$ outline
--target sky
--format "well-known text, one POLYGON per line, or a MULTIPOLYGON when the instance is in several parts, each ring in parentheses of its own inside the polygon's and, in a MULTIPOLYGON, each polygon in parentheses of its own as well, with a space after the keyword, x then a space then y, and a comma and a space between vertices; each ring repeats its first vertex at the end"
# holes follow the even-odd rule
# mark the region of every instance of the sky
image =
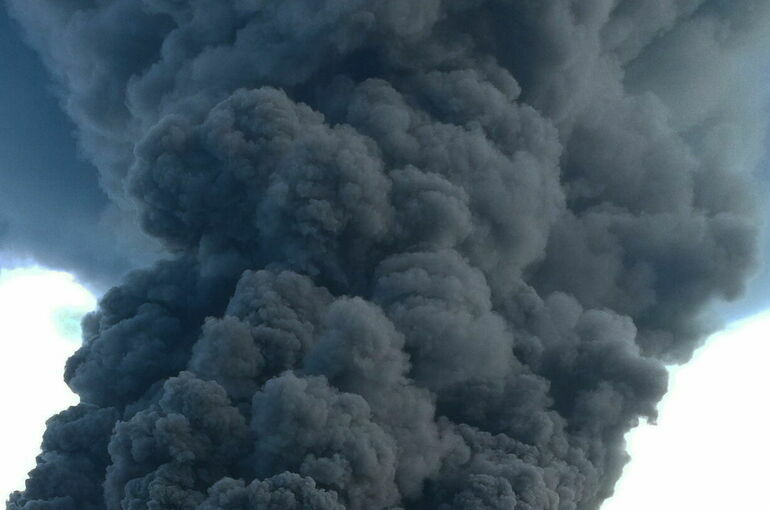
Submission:
POLYGON ((38 451, 46 420, 55 413, 78 402, 77 398, 64 383, 62 377, 65 361, 80 344, 80 320, 83 314, 93 309, 96 303, 93 295, 75 280, 71 274, 34 267, 24 267, 13 269, 0 269, 0 345, 0 384, 4 389, 2 395, 3 405, 15 410, 11 415, 6 414, 0 422, 0 449, 3 453, 3 459, 0 463, 0 491, 4 496, 22 487, 28 471, 34 467, 34 457, 38 451))
MULTIPOLYGON (((0 8, 0 312, 3 387, 18 389, 2 396, 15 417, 2 423, 0 491, 20 488, 39 445, 45 419, 78 399, 62 382, 63 364, 79 345, 79 320, 110 286, 92 337, 73 362, 70 383, 88 405, 49 423, 50 450, 14 509, 59 499, 68 483, 83 483, 72 506, 154 497, 141 491, 151 481, 178 497, 200 502, 202 486, 216 499, 214 474, 246 466, 244 456, 267 460, 246 472, 280 486, 280 469, 311 475, 322 486, 350 466, 353 474, 335 486, 351 508, 390 507, 405 498, 453 498, 452 508, 490 498, 572 498, 583 503, 600 496, 618 468, 626 425, 653 412, 667 373, 654 358, 687 357, 698 339, 700 309, 711 297, 734 294, 752 261, 752 208, 745 199, 761 190, 745 188, 740 173, 759 160, 763 122, 755 107, 767 94, 724 76, 747 70, 765 39, 762 2, 740 0, 734 10, 710 0, 643 13, 626 4, 602 15, 602 2, 542 19, 536 3, 521 2, 521 41, 509 40, 483 2, 406 4, 344 3, 316 17, 277 3, 270 16, 251 16, 258 4, 168 3, 103 2, 66 20, 75 3, 9 0, 62 81, 54 92, 49 74, 0 8), (157 449, 221 443, 222 451, 188 452, 172 462, 159 453, 146 463, 136 456, 146 424, 162 428, 178 419, 192 423, 158 439, 157 449), (189 463, 213 462, 190 487, 176 487, 189 463), (303 417, 328 406, 331 425, 306 431, 303 417), (382 24, 361 40, 349 36, 362 20, 382 24), (74 479, 70 466, 80 454, 94 470, 74 479), (112 439, 111 468, 105 478, 99 446, 112 439), (519 454, 531 443, 551 452, 538 460, 519 454), (296 315, 313 333, 281 330, 296 315), (174 259, 122 278, 132 268, 147 267, 162 253, 174 259), (403 69, 420 69, 420 79, 400 81, 403 69), (460 442, 483 461, 465 463, 460 442), (114 429, 118 408, 135 411, 114 429), (531 45, 523 52, 499 50, 510 43, 531 45), (463 8, 485 21, 464 24, 463 8), (325 30, 336 30, 333 48, 326 48, 325 30), (497 444, 484 435, 491 431, 510 442, 497 444), (139 232, 138 218, 157 241, 139 232), (565 486, 549 487, 556 472, 565 486)), ((728 323, 684 367, 670 367, 670 390, 660 403, 657 424, 643 424, 626 435, 632 460, 604 510, 744 507, 760 498, 768 410, 761 397, 770 315, 770 269, 761 266, 741 301, 713 306, 701 315, 728 323)), ((770 235, 762 237, 759 258, 769 258, 770 235)))
POLYGON ((770 456, 770 439, 766 433, 770 422, 770 401, 765 397, 770 381, 767 362, 770 357, 770 311, 731 324, 722 331, 713 335, 688 364, 671 369, 670 390, 659 405, 660 417, 656 425, 643 425, 628 434, 629 452, 632 458, 616 488, 616 496, 603 505, 602 510, 678 510, 686 507, 704 510, 731 508, 758 508, 758 503, 766 498, 767 460, 770 456))

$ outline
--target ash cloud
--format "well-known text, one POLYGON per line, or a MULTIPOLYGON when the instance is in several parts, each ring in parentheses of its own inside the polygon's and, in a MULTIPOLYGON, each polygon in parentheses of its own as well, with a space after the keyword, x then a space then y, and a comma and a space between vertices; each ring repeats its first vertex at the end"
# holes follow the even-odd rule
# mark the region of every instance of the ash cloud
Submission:
POLYGON ((145 231, 164 244, 169 259, 128 276, 84 322, 84 345, 67 363, 65 378, 82 403, 50 420, 42 452, 24 490, 10 496, 8 510, 223 509, 595 509, 609 496, 627 458, 622 435, 644 418, 653 420, 667 382, 663 362, 686 360, 712 325, 704 311, 713 300, 737 298, 755 262, 759 214, 751 173, 762 155, 764 99, 755 65, 769 37, 770 5, 762 1, 526 1, 522 0, 334 1, 11 0, 10 6, 61 86, 84 151, 99 168, 103 185, 114 200, 132 205, 145 231))

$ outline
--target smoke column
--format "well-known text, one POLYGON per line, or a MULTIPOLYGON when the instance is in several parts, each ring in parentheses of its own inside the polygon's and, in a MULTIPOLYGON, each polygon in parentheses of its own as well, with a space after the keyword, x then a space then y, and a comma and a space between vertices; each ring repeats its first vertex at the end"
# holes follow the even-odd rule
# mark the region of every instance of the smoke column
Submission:
POLYGON ((82 403, 51 418, 25 491, 12 494, 8 510, 308 509, 595 510, 610 494, 626 460, 623 435, 642 418, 653 420, 667 383, 663 362, 685 361, 712 326, 704 309, 713 300, 736 298, 754 264, 759 224, 751 171, 758 163, 764 138, 760 74, 770 26, 770 1, 739 0, 9 0, 10 9, 60 85, 62 102, 78 126, 82 150, 100 169, 101 185, 167 249, 166 260, 132 274, 102 297, 99 309, 84 320, 84 346, 67 362, 65 378, 82 403))

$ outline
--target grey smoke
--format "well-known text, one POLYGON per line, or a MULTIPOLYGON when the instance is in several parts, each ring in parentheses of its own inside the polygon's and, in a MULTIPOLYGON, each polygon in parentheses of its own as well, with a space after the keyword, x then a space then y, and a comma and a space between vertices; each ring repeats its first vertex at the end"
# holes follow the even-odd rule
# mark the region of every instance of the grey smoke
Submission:
POLYGON ((685 361, 712 326, 705 310, 713 300, 736 298, 755 263, 759 214, 751 172, 762 156, 764 98, 757 65, 770 35, 770 4, 764 1, 456 0, 409 1, 11 0, 9 5, 63 90, 67 110, 79 127, 80 145, 98 167, 107 193, 120 204, 131 204, 146 231, 165 245, 167 260, 129 275, 84 322, 84 345, 67 363, 65 378, 82 403, 50 419, 41 454, 24 491, 12 494, 8 510, 224 509, 595 509, 610 495, 627 459, 622 435, 644 418, 652 420, 667 384, 663 361, 685 361))

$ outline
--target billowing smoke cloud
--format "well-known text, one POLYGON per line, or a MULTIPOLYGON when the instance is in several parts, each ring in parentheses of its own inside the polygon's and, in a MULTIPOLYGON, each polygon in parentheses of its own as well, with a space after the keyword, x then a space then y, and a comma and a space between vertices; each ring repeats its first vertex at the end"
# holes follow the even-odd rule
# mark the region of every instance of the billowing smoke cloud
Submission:
POLYGON ((763 139, 759 58, 768 41, 770 3, 760 0, 369 0, 10 0, 11 7, 64 90, 67 110, 79 125, 81 145, 101 170, 103 184, 114 199, 132 202, 146 231, 165 243, 169 260, 133 274, 102 298, 99 309, 84 321, 84 345, 68 363, 65 378, 83 403, 50 419, 41 454, 24 491, 11 496, 11 510, 480 509, 595 509, 610 494, 625 462, 623 434, 643 418, 655 419, 655 406, 667 387, 663 361, 686 360, 711 325, 702 311, 714 299, 737 297, 755 260, 756 214, 750 171, 759 161, 763 139))

